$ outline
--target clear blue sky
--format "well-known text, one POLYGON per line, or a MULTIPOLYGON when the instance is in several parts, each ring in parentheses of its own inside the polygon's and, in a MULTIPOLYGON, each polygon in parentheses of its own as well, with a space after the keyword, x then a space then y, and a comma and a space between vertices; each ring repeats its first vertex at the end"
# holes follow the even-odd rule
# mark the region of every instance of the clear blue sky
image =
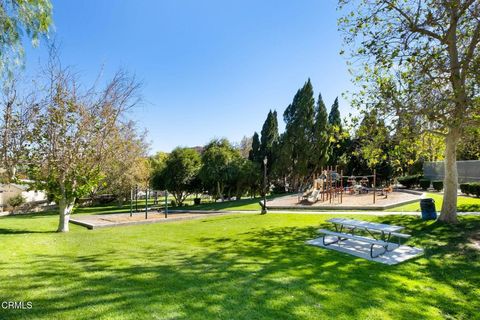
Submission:
MULTIPOLYGON (((61 43, 63 63, 75 66, 86 81, 93 79, 103 64, 107 75, 120 67, 127 69, 143 81, 143 104, 130 115, 138 121, 139 126, 148 130, 152 153, 159 150, 169 151, 178 145, 187 146, 203 145, 214 137, 225 137, 237 142, 244 136, 260 130, 269 109, 276 109, 279 114, 279 122, 283 131, 283 111, 291 101, 296 91, 310 76, 316 95, 321 92, 328 109, 333 102, 334 98, 352 87, 344 58, 339 56, 341 38, 336 25, 336 0, 230 0, 175 0, 123 1, 101 0, 67 1, 53 0, 55 29, 52 35, 61 43)), ((43 47, 27 51, 27 70, 32 70, 46 51, 43 47)), ((342 117, 352 111, 344 100, 340 98, 342 117)))

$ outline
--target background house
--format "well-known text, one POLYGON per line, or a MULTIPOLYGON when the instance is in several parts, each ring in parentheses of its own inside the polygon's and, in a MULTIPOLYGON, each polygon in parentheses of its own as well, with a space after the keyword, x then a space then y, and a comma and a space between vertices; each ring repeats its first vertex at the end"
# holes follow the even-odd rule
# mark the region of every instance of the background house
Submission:
POLYGON ((41 204, 46 203, 47 199, 46 193, 42 191, 28 190, 29 186, 21 184, 0 184, 0 211, 5 211, 9 210, 8 205, 8 200, 13 197, 20 195, 22 195, 26 201, 26 206, 33 207, 37 204, 41 204))

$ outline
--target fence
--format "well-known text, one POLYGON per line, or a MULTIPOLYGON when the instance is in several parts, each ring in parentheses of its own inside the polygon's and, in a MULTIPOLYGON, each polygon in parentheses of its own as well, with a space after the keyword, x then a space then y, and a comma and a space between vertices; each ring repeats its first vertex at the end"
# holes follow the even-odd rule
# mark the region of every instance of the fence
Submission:
MULTIPOLYGON (((457 161, 458 179, 459 183, 472 182, 480 182, 480 160, 470 160, 468 161, 457 161)), ((424 162, 423 167, 424 177, 430 180, 443 180, 445 175, 444 161, 440 161, 438 162, 424 162)))

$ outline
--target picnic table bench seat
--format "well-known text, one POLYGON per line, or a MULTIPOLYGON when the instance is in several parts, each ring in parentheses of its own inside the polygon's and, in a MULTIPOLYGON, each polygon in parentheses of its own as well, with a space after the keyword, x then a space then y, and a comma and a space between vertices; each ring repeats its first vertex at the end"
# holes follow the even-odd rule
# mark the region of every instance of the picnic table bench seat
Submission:
MULTIPOLYGON (((390 238, 393 237, 394 237, 398 239, 398 245, 400 246, 401 244, 400 239, 408 239, 412 236, 410 234, 406 234, 397 232, 391 232, 390 234, 389 232, 390 238)), ((370 229, 369 232, 381 233, 381 231, 380 230, 370 229)))
POLYGON ((318 232, 323 234, 323 244, 326 246, 348 239, 356 240, 362 242, 370 244, 370 256, 373 258, 377 257, 387 251, 389 243, 382 240, 373 239, 368 237, 339 232, 332 231, 325 229, 319 229, 318 232), (385 251, 376 255, 373 255, 373 249, 375 245, 383 248, 385 251), (327 235, 337 237, 337 240, 326 243, 325 238, 327 235))

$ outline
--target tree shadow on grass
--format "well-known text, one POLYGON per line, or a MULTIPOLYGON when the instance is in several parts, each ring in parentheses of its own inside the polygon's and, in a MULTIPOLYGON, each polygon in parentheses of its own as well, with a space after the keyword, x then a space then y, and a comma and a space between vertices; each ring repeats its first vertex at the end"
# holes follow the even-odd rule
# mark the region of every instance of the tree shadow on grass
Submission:
POLYGON ((457 210, 460 212, 480 212, 480 204, 461 204, 457 206, 457 210))
MULTIPOLYGON (((469 259, 462 256, 455 256, 455 262, 445 265, 443 261, 453 248, 443 248, 435 238, 456 243, 458 235, 449 234, 457 229, 444 229, 449 227, 418 221, 411 217, 389 217, 381 218, 381 222, 406 225, 419 244, 430 246, 430 257, 394 266, 388 266, 333 251, 305 245, 305 241, 317 237, 316 227, 281 227, 243 232, 233 237, 216 237, 202 236, 197 239, 202 249, 195 251, 159 248, 152 244, 138 248, 134 251, 111 250, 93 254, 73 255, 36 255, 29 264, 22 266, 23 281, 14 282, 10 291, 16 294, 13 298, 22 298, 19 293, 39 290, 33 299, 34 309, 25 311, 7 310, 6 315, 17 316, 21 313, 37 319, 65 318, 86 319, 97 318, 222 319, 265 319, 344 318, 359 319, 369 316, 373 318, 420 319, 432 316, 427 306, 433 306, 454 317, 474 318, 475 304, 466 309, 463 300, 473 295, 464 291, 476 282, 476 278, 472 279, 468 287, 460 288, 448 279, 457 267, 466 276, 474 276, 478 263, 468 266, 469 259), (457 292, 455 299, 445 294, 444 290, 436 290, 434 280, 457 292)), ((466 221, 459 229, 479 230, 479 220, 466 221)), ((0 277, 1 282, 5 283, 8 272, 4 272, 0 277)))
POLYGON ((0 235, 5 235, 24 234, 45 233, 56 233, 56 231, 42 231, 34 230, 16 229, 10 229, 0 228, 0 235))
POLYGON ((54 211, 50 210, 49 211, 37 212, 28 213, 16 214, 11 214, 3 216, 0 217, 0 221, 4 219, 33 219, 45 217, 58 215, 58 211, 54 211))

